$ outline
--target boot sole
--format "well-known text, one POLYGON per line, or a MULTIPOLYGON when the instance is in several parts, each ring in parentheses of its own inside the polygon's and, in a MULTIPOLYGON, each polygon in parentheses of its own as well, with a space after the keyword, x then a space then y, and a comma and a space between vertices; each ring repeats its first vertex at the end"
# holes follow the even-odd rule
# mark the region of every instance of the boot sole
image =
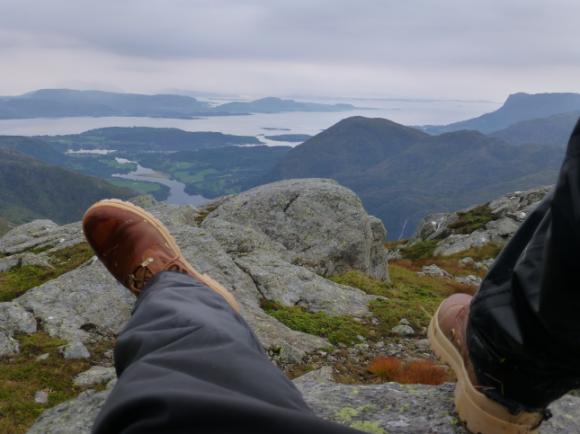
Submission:
POLYGON ((238 312, 240 311, 240 307, 233 294, 217 281, 207 274, 203 274, 194 269, 191 265, 185 258, 182 253, 174 238, 169 232, 163 223, 161 223, 158 219, 148 212, 137 206, 131 203, 117 199, 104 199, 94 204, 87 210, 85 214, 96 208, 103 206, 108 206, 132 212, 145 220, 158 230, 170 248, 174 250, 178 256, 178 258, 187 268, 188 273, 193 277, 201 282, 213 290, 225 299, 232 308, 238 312))
POLYGON ((433 352, 441 359, 450 366, 457 376, 457 382, 454 395, 456 409, 460 419, 472 433, 485 434, 538 434, 537 428, 541 420, 541 416, 536 413, 520 413, 514 416, 502 405, 488 398, 474 387, 468 375, 462 356, 453 344, 441 330, 438 320, 439 308, 431 320, 428 330, 428 338, 433 352))

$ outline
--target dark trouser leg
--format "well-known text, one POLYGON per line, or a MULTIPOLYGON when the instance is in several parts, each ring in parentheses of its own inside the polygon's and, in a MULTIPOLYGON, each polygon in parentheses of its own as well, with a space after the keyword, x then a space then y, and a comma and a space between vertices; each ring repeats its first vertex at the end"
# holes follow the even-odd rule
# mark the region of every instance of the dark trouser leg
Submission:
POLYGON ((168 272, 158 274, 140 297, 133 316, 119 338, 115 351, 116 368, 119 375, 118 382, 104 406, 93 428, 95 433, 198 433, 226 434, 247 433, 257 434, 312 433, 354 434, 360 432, 316 418, 308 407, 299 392, 267 358, 259 342, 244 320, 216 293, 186 275, 168 272))
POLYGON ((470 354, 476 368, 478 379, 484 385, 495 387, 487 394, 492 398, 503 402, 517 411, 513 399, 528 408, 542 408, 571 389, 580 386, 580 122, 572 136, 556 188, 528 218, 502 253, 486 277, 472 303, 468 334, 470 354))

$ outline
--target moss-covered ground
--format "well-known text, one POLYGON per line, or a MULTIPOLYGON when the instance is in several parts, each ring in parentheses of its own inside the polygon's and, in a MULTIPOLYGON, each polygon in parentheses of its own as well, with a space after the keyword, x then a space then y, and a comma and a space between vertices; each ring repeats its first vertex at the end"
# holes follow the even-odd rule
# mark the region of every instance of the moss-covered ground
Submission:
POLYGON ((60 275, 72 270, 78 267, 92 257, 93 253, 89 245, 85 243, 81 243, 76 245, 56 251, 50 255, 50 262, 53 268, 27 265, 16 267, 6 272, 0 273, 0 302, 9 301, 21 295, 29 289, 37 286, 60 275))
POLYGON ((479 229, 483 228, 486 224, 495 219, 488 205, 482 205, 465 212, 457 212, 459 219, 455 222, 449 225, 449 228, 453 229, 455 232, 463 234, 469 234, 479 229))
POLYGON ((39 332, 31 335, 18 337, 21 352, 16 356, 0 361, 0 434, 16 434, 25 433, 43 411, 62 402, 75 397, 83 390, 73 385, 73 380, 76 375, 86 370, 100 358, 105 348, 110 347, 111 343, 90 347, 92 360, 65 360, 59 352, 59 347, 66 343, 62 340, 51 337, 45 333, 39 332), (48 395, 48 402, 44 404, 35 403, 35 395, 36 391, 46 391, 48 395), (38 356, 48 354, 47 358, 43 360, 37 360, 38 356))
POLYGON ((264 300, 262 306, 265 311, 292 329, 327 338, 331 343, 350 345, 360 342, 358 336, 374 341, 392 338, 391 330, 402 318, 406 318, 415 330, 421 330, 427 326, 438 305, 445 297, 458 292, 471 292, 472 288, 458 283, 452 280, 418 275, 414 267, 403 260, 400 264, 394 263, 389 265, 391 282, 381 282, 357 271, 351 271, 341 275, 330 277, 333 282, 358 288, 369 294, 383 297, 370 302, 369 308, 377 321, 361 320, 346 316, 331 316, 322 312, 310 312, 300 307, 281 305, 272 301, 264 300))

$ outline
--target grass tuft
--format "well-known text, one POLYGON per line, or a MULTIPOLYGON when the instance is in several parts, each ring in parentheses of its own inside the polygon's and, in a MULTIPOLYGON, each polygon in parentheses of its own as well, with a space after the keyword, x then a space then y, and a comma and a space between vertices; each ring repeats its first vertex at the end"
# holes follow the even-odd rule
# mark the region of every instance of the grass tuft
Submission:
POLYGON ((50 262, 53 268, 26 265, 14 268, 6 272, 0 274, 0 302, 10 301, 26 292, 27 290, 40 285, 61 275, 78 267, 92 257, 93 253, 90 247, 87 243, 81 243, 76 245, 60 250, 52 254, 50 258, 50 262))
POLYGON ((368 337, 370 330, 364 325, 356 321, 351 317, 345 315, 339 316, 331 316, 323 312, 310 312, 300 307, 294 307, 283 306, 273 301, 267 300, 262 300, 261 306, 267 313, 281 322, 291 329, 327 338, 333 344, 341 344, 351 345, 358 342, 358 335, 368 337))
POLYGON ((418 260, 426 258, 434 257, 434 252, 437 247, 437 240, 419 240, 407 245, 400 250, 404 258, 414 260, 418 260))
POLYGON ((31 335, 18 337, 21 353, 8 359, 0 361, 0 427, 0 433, 20 434, 25 432, 45 409, 53 406, 77 396, 80 390, 73 385, 73 377, 91 367, 89 361, 83 360, 64 360, 57 349, 66 343, 62 340, 51 337, 45 333, 39 332, 31 335), (40 390, 48 391, 48 404, 39 404, 34 401, 35 393, 40 390), (38 356, 46 353, 50 354, 48 359, 40 361, 35 360, 38 356))
POLYGON ((460 234, 469 234, 484 227, 488 223, 494 220, 494 217, 488 205, 482 205, 465 212, 457 212, 458 217, 457 221, 449 225, 449 228, 460 234))

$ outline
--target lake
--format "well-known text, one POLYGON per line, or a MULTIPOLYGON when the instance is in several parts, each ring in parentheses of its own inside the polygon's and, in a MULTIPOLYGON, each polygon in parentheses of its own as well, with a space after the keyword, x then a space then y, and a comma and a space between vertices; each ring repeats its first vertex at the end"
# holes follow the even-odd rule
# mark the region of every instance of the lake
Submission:
MULTIPOLYGON (((358 107, 373 107, 373 109, 357 109, 345 112, 298 112, 210 117, 191 119, 175 119, 132 117, 102 117, 38 118, 32 119, 0 120, 0 135, 22 135, 26 136, 75 134, 96 128, 121 126, 169 127, 192 131, 214 131, 229 134, 258 136, 265 144, 273 146, 280 145, 296 146, 296 143, 278 142, 266 139, 262 136, 290 133, 314 135, 347 117, 353 116, 382 117, 407 125, 445 124, 477 116, 497 109, 502 104, 495 102, 430 101, 369 100, 347 100, 358 107)), ((336 101, 323 101, 327 103, 336 101)))

